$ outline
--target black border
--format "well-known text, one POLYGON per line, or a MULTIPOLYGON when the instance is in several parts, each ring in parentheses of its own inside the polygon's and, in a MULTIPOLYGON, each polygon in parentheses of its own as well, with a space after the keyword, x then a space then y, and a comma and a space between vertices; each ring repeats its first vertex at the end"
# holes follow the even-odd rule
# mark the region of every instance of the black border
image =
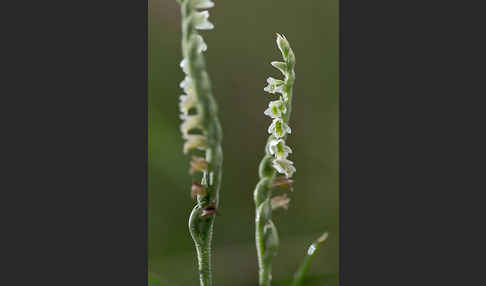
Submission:
MULTIPOLYGON (((8 262, 2 278, 11 277, 20 284, 79 285, 147 285, 147 30, 148 0, 128 1, 92 1, 53 3, 20 4, 19 9, 5 9, 11 17, 3 43, 9 48, 2 66, 7 72, 3 85, 9 89, 1 94, 14 102, 3 105, 6 125, 3 132, 6 172, 2 179, 6 222, 2 231, 6 251, 1 254, 8 262)), ((476 253, 473 230, 482 229, 481 199, 473 197, 474 193, 482 194, 485 189, 481 169, 470 161, 483 161, 484 104, 474 101, 485 94, 481 75, 469 66, 479 64, 485 48, 476 40, 483 38, 482 9, 471 7, 467 11, 457 3, 435 5, 427 1, 362 1, 340 0, 340 285, 439 285, 438 280, 454 281, 454 285, 480 285, 471 276, 476 268, 459 265, 468 262, 468 256, 452 257, 454 253, 476 253)))
POLYGON ((10 171, 3 181, 7 186, 2 186, 9 198, 1 200, 14 207, 2 216, 13 222, 1 230, 3 235, 10 240, 2 244, 11 251, 1 253, 7 266, 1 278, 14 278, 1 285, 147 285, 147 114, 148 0, 108 1, 88 1, 54 3, 47 1, 31 4, 21 3, 19 9, 4 9, 14 17, 9 22, 10 39, 4 39, 12 48, 5 54, 11 63, 4 62, 9 77, 18 77, 18 82, 7 78, 4 82, 13 88, 2 93, 17 102, 2 105, 13 112, 7 116, 14 133, 1 136, 12 139, 13 144, 7 149, 10 157, 3 157, 10 171))
POLYGON ((362 1, 340 0, 340 285, 474 285, 484 281, 484 277, 472 278, 478 266, 467 262, 483 247, 473 243, 479 235, 475 226, 485 224, 478 214, 483 200, 475 197, 478 190, 486 189, 483 177, 478 173, 484 168, 473 163, 484 161, 484 124, 484 104, 480 103, 486 93, 480 71, 473 66, 484 66, 484 44, 480 44, 478 36, 484 34, 484 18, 479 7, 473 7, 471 2, 452 3, 428 1, 362 1))

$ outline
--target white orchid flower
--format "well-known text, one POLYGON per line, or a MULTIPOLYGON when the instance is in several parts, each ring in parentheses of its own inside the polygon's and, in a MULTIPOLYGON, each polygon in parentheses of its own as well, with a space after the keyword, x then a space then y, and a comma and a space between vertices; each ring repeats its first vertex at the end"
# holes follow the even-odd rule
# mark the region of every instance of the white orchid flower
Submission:
POLYGON ((209 16, 209 12, 207 11, 202 11, 200 12, 194 12, 193 17, 194 25, 196 29, 203 30, 210 30, 214 28, 214 25, 208 20, 209 16))
POLYGON ((285 159, 274 159, 272 162, 273 167, 280 173, 285 174, 287 178, 290 178, 296 170, 297 169, 293 166, 293 162, 289 160, 285 159))
POLYGON ((275 100, 277 101, 272 101, 269 103, 269 107, 264 111, 264 114, 272 118, 281 118, 282 116, 282 114, 286 113, 286 106, 282 100, 275 100))
POLYGON ((271 124, 268 129, 268 132, 269 134, 273 134, 276 138, 281 138, 285 136, 286 134, 290 134, 291 132, 291 128, 280 118, 275 118, 271 124))
POLYGON ((286 145, 284 140, 283 139, 279 139, 277 140, 272 140, 269 144, 269 150, 270 154, 275 155, 275 157, 279 159, 283 159, 287 158, 288 154, 292 153, 292 152, 291 148, 286 145))

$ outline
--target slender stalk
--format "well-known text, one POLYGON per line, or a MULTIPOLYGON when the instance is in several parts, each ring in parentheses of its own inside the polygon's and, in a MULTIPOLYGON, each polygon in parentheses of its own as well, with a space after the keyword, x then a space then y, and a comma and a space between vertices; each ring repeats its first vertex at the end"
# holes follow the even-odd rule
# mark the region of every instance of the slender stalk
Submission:
MULTIPOLYGON (((265 149, 265 155, 259 165, 259 181, 254 192, 254 198, 256 210, 255 227, 255 236, 258 260, 259 272, 259 286, 267 286, 271 285, 272 274, 271 274, 273 257, 277 254, 279 243, 278 232, 271 218, 275 200, 280 198, 272 198, 272 188, 274 188, 277 177, 277 171, 285 174, 287 179, 284 183, 292 182, 287 178, 290 178, 295 170, 292 162, 286 159, 287 155, 292 151, 285 144, 286 135, 291 132, 288 123, 290 119, 291 107, 295 77, 294 67, 295 65, 295 57, 286 38, 277 33, 277 44, 281 52, 285 62, 272 62, 272 65, 280 70, 285 76, 285 80, 278 80, 270 78, 266 81, 270 84, 264 90, 270 93, 281 93, 282 95, 278 100, 271 102, 265 114, 274 119, 269 129, 270 134, 265 149)), ((279 206, 284 206, 288 201, 285 202, 279 206)))
POLYGON ((304 278, 315 255, 319 248, 323 245, 326 240, 327 242, 328 234, 327 232, 322 235, 315 241, 312 243, 308 249, 307 254, 304 259, 301 265, 297 271, 294 276, 294 279, 291 285, 292 286, 302 286, 303 284, 304 278))
MULTIPOLYGON (((271 222, 271 208, 270 203, 271 191, 269 187, 269 184, 275 175, 274 171, 266 173, 262 173, 268 176, 260 176, 260 180, 255 191, 256 217, 256 229, 255 231, 257 252, 259 268, 259 285, 264 286, 270 285, 271 281, 271 269, 272 257, 277 253, 275 248, 275 253, 269 249, 272 246, 267 245, 266 240, 268 241, 271 235, 275 236, 278 245, 278 237, 276 232, 265 235, 265 225, 271 222)), ((272 157, 265 156, 260 166, 261 168, 267 168, 268 159, 272 157)))
POLYGON ((222 140, 222 130, 217 114, 217 106, 212 94, 211 85, 205 65, 203 53, 207 48, 202 37, 198 34, 196 30, 208 30, 214 27, 208 20, 209 12, 199 10, 213 7, 214 3, 209 0, 178 0, 181 6, 182 24, 182 46, 183 60, 180 65, 187 76, 180 85, 186 94, 182 95, 180 105, 183 122, 181 126, 183 137, 187 140, 184 146, 184 152, 200 150, 204 152, 204 157, 193 156, 191 164, 191 173, 202 172, 201 184, 193 182, 192 195, 197 198, 197 203, 191 213, 188 224, 191 236, 195 244, 198 261, 198 268, 201 286, 212 286, 211 271, 211 243, 215 218, 219 204, 219 194, 222 175, 222 166, 223 156, 221 144, 222 140))

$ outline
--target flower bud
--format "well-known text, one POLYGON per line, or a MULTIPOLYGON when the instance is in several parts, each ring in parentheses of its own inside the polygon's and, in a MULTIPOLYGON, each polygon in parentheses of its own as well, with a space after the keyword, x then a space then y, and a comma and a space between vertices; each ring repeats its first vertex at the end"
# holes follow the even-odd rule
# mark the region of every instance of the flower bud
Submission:
POLYGON ((278 47, 280 50, 282 54, 283 58, 287 58, 288 53, 290 49, 290 45, 286 38, 282 35, 278 33, 275 34, 277 34, 277 38, 276 40, 278 47))

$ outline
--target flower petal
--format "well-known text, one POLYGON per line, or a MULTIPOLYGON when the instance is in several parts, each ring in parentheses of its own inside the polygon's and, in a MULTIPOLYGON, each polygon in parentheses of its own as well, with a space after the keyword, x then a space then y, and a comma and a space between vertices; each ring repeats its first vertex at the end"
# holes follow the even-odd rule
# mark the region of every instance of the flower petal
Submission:
POLYGON ((199 12, 194 12, 194 25, 196 29, 203 30, 209 30, 214 28, 214 25, 208 20, 209 16, 209 12, 207 11, 203 11, 199 12))
POLYGON ((277 61, 273 61, 272 63, 271 61, 271 65, 278 69, 283 73, 281 74, 287 75, 288 71, 287 73, 287 67, 286 63, 277 61))
POLYGON ((296 173, 296 169, 293 165, 293 162, 289 160, 285 159, 274 159, 272 162, 273 167, 280 173, 285 174, 287 178, 293 177, 292 176, 295 171, 296 173))
POLYGON ((199 149, 204 150, 209 147, 208 146, 208 142, 205 136, 201 135, 193 134, 189 134, 185 136, 187 140, 184 145, 183 151, 186 153, 191 150, 194 149, 199 149))
POLYGON ((181 113, 184 113, 182 114, 187 115, 190 109, 196 106, 197 102, 197 99, 195 95, 191 94, 192 95, 182 95, 178 98, 180 99, 179 106, 181 113))
POLYGON ((189 73, 188 64, 188 62, 186 58, 185 58, 180 62, 180 66, 184 73, 187 74, 189 73))
POLYGON ((210 8, 214 6, 214 2, 213 2, 209 0, 191 0, 192 7, 196 9, 206 9, 210 8))

